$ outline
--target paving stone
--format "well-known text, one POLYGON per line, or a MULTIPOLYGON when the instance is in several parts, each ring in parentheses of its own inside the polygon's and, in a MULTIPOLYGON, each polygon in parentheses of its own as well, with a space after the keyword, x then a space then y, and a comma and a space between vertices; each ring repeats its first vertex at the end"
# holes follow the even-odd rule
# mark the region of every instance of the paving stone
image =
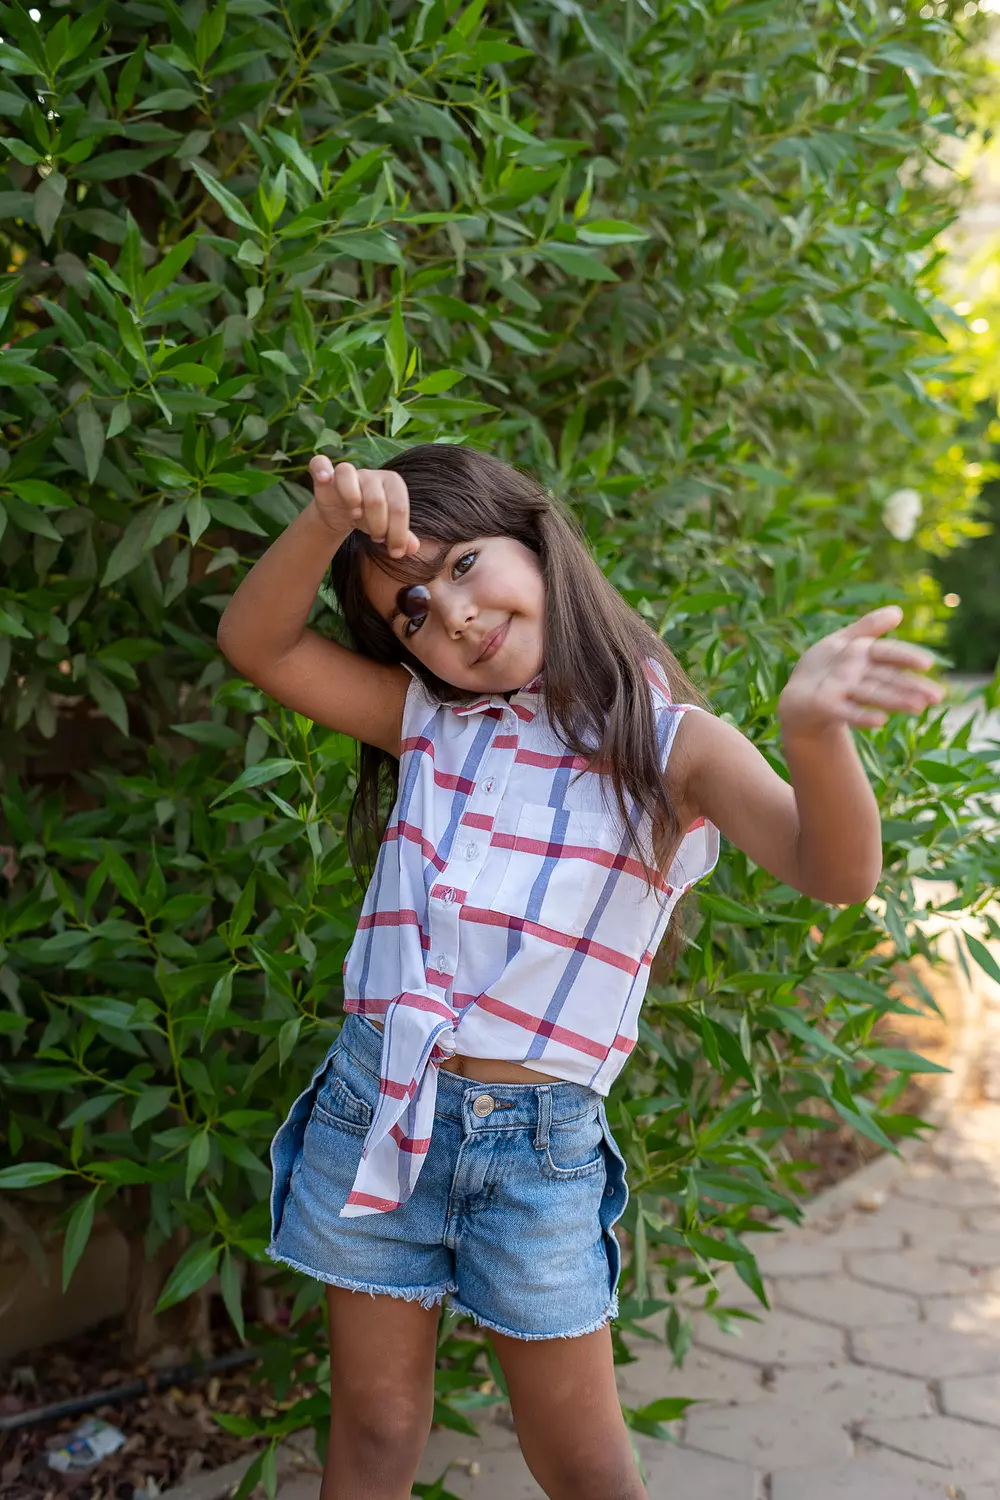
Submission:
POLYGON ((880 1418, 864 1424, 863 1431, 865 1437, 894 1451, 939 1466, 948 1471, 948 1478, 983 1480, 996 1479, 1000 1448, 995 1430, 952 1417, 934 1415, 917 1418, 880 1418))
POLYGON ((931 1240, 938 1242, 961 1234, 965 1228, 962 1212, 955 1209, 891 1196, 875 1216, 883 1225, 903 1231, 913 1243, 925 1243, 931 1240))
POLYGON ((835 1251, 848 1252, 858 1252, 901 1249, 903 1245, 903 1233, 900 1227, 881 1221, 878 1214, 866 1214, 850 1218, 831 1230, 825 1237, 827 1246, 835 1251))
POLYGON ((919 1479, 902 1483, 899 1475, 866 1460, 855 1460, 833 1468, 815 1468, 811 1466, 776 1471, 771 1478, 771 1500, 856 1500, 941 1500, 946 1492, 943 1485, 919 1479))
MULTIPOLYGON (((544 1494, 528 1470, 513 1433, 509 1433, 504 1446, 489 1446, 474 1438, 446 1430, 434 1430, 430 1435, 418 1472, 418 1480, 431 1484, 447 1470, 446 1489, 463 1500, 490 1500, 502 1496, 507 1500, 544 1500, 544 1494)), ((286 1500, 283 1493, 278 1500, 286 1500)))
POLYGON ((957 1178, 949 1173, 930 1173, 918 1176, 912 1174, 901 1181, 896 1188, 896 1194, 904 1199, 962 1211, 972 1209, 996 1209, 1000 1203, 1000 1186, 992 1180, 979 1178, 957 1178))
POLYGON ((673 1368, 669 1351, 663 1346, 650 1346, 639 1340, 627 1340, 630 1350, 639 1356, 634 1363, 615 1367, 619 1391, 626 1404, 640 1406, 665 1397, 685 1397, 717 1403, 748 1403, 764 1395, 760 1371, 751 1364, 698 1349, 691 1350, 680 1369, 673 1368))
POLYGON ((852 1254, 847 1257, 848 1271, 856 1280, 872 1285, 922 1296, 949 1296, 972 1292, 981 1289, 983 1275, 956 1262, 941 1260, 937 1254, 918 1248, 900 1252, 877 1252, 870 1254, 852 1254))
POLYGON ((1000 1209, 993 1208, 970 1212, 968 1216, 969 1227, 973 1231, 996 1235, 1000 1235, 1000 1209))
POLYGON ((684 1445, 768 1470, 778 1467, 793 1467, 809 1462, 834 1464, 851 1456, 851 1440, 833 1413, 782 1404, 777 1401, 758 1403, 745 1407, 694 1409, 687 1415, 684 1445))
POLYGON ((921 1380, 873 1368, 850 1364, 780 1371, 774 1376, 770 1389, 774 1400, 784 1405, 801 1406, 829 1412, 840 1424, 855 1423, 878 1416, 916 1416, 932 1413, 932 1406, 927 1384, 921 1380))
POLYGON ((316 1475, 309 1475, 301 1474, 281 1484, 278 1491, 280 1500, 319 1500, 321 1481, 316 1475))
POLYGON ((844 1274, 830 1276, 792 1280, 779 1284, 778 1303, 789 1310, 834 1326, 852 1329, 917 1323, 919 1319, 919 1305, 916 1299, 905 1294, 865 1285, 844 1274))
POLYGON ((974 1484, 962 1487, 963 1500, 1000 1500, 1000 1481, 993 1483, 989 1482, 983 1485, 974 1484))
POLYGON ((859 1363, 926 1379, 942 1379, 955 1376, 1000 1373, 1000 1340, 994 1336, 979 1337, 923 1324, 914 1326, 872 1329, 851 1334, 854 1357, 859 1363))
MULTIPOLYGON (((637 1443, 646 1476, 648 1493, 652 1500, 673 1500, 688 1496, 703 1500, 759 1500, 762 1493, 761 1479, 753 1467, 652 1439, 638 1437, 637 1443)), ((507 1495, 498 1493, 495 1500, 508 1500, 507 1495)), ((482 1500, 494 1499, 483 1495, 482 1500)))
POLYGON ((843 1332, 781 1310, 765 1314, 762 1323, 739 1323, 740 1338, 723 1333, 707 1314, 694 1319, 693 1336, 695 1346, 760 1365, 800 1366, 843 1360, 845 1352, 843 1332))
POLYGON ((936 1327, 947 1328, 993 1338, 1000 1350, 1000 1295, 988 1296, 982 1295, 977 1297, 952 1297, 927 1299, 925 1306, 926 1321, 936 1327))
POLYGON ((941 1249, 942 1258, 956 1261, 961 1264, 982 1269, 1000 1267, 1000 1234, 978 1233, 971 1232, 952 1238, 941 1249))
POLYGON ((950 1465, 931 1463, 904 1453, 880 1446, 860 1436, 855 1444, 855 1459, 873 1463, 878 1467, 906 1479, 911 1483, 921 1481, 932 1486, 939 1486, 939 1492, 950 1500, 965 1500, 966 1492, 965 1485, 950 1465))
POLYGON ((808 1277, 838 1273, 842 1268, 842 1253, 824 1237, 817 1236, 804 1239, 792 1234, 787 1241, 782 1243, 783 1236, 775 1236, 775 1242, 766 1241, 759 1249, 750 1241, 751 1248, 754 1249, 761 1274, 770 1277, 808 1277))
POLYGON ((941 1404, 945 1413, 951 1416, 988 1424, 1000 1428, 1000 1374, 989 1376, 958 1377, 941 1382, 941 1404))

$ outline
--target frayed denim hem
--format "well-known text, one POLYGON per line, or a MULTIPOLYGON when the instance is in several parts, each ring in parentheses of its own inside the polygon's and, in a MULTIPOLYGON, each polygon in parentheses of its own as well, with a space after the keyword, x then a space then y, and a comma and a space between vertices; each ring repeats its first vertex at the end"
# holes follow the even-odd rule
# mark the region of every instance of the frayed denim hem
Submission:
POLYGON ((449 1304, 450 1309, 470 1319, 479 1326, 507 1337, 523 1341, 535 1341, 579 1338, 598 1331, 618 1317, 618 1298, 616 1293, 612 1298, 608 1306, 600 1317, 591 1324, 562 1333, 527 1333, 506 1328, 487 1319, 459 1301, 452 1294, 449 1304))
POLYGON ((267 1250, 268 1257, 273 1261, 287 1266, 321 1282, 354 1292, 365 1293, 373 1297, 382 1295, 409 1302, 417 1302, 421 1307, 430 1310, 440 1306, 446 1295, 450 1295, 456 1288, 448 1286, 439 1289, 423 1287, 394 1287, 363 1283, 344 1277, 322 1272, 285 1256, 271 1246, 267 1250))

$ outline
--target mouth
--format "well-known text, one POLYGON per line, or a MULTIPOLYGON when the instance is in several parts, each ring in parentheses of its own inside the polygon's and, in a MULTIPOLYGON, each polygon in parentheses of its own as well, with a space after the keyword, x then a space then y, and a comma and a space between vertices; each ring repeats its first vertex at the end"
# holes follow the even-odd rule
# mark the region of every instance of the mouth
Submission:
POLYGON ((471 665, 479 665, 491 659, 501 648, 507 636, 511 622, 511 616, 505 622, 487 635, 480 653, 471 665))

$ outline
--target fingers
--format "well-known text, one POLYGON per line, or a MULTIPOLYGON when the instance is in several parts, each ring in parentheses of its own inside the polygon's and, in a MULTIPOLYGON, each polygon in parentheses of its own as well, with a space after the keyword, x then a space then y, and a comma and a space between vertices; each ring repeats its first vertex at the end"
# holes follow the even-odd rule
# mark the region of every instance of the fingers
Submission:
POLYGON ((842 633, 847 637, 868 636, 880 636, 898 627, 903 618, 903 611, 899 605, 891 604, 876 608, 842 628, 842 633))
POLYGON ((845 696, 854 704, 890 712, 920 713, 946 695, 942 685, 907 671, 898 671, 888 667, 872 666, 856 684, 847 689, 845 696))
POLYGON ((310 459, 309 469, 317 502, 324 509, 337 509, 348 525, 366 531, 374 541, 384 543, 391 557, 400 557, 418 552, 420 543, 409 527, 409 499, 405 481, 392 471, 359 469, 348 461, 334 465, 325 455, 319 454, 310 459))

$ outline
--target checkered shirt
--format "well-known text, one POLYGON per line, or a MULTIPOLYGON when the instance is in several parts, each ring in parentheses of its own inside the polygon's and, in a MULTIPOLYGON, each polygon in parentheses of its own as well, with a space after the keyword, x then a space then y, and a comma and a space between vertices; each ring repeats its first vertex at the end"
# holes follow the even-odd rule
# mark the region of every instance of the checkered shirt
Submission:
MULTIPOLYGON (((627 839, 621 819, 605 801, 606 779, 558 741, 543 710, 541 677, 507 700, 501 696, 458 705, 439 703, 415 677, 405 698, 398 793, 345 968, 345 1009, 383 1022, 380 1095, 342 1217, 393 1210, 410 1197, 429 1147, 440 1062, 454 1054, 509 1061, 607 1093, 634 1045, 651 962, 680 894, 711 871, 719 855, 719 834, 711 823, 701 818, 685 834, 666 877, 650 887, 627 839)), ((657 669, 649 669, 663 768, 682 715, 696 705, 672 704, 657 669)), ((647 849, 651 848, 650 820, 632 816, 647 849)))

